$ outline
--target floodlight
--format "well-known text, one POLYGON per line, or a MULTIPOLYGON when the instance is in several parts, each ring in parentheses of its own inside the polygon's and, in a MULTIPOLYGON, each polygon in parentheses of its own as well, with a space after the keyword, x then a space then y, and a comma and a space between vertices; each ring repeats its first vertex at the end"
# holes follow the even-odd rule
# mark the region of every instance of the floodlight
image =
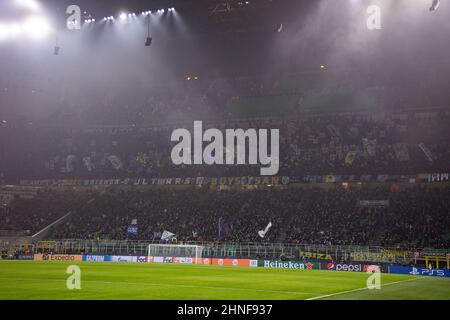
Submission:
POLYGON ((35 0, 15 0, 16 4, 22 7, 29 9, 29 10, 38 11, 41 9, 41 5, 35 0))
POLYGON ((28 36, 32 38, 39 39, 46 37, 49 33, 50 33, 51 29, 49 22, 44 17, 36 16, 32 16, 34 17, 30 17, 26 20, 25 21, 23 25, 23 29, 28 36))

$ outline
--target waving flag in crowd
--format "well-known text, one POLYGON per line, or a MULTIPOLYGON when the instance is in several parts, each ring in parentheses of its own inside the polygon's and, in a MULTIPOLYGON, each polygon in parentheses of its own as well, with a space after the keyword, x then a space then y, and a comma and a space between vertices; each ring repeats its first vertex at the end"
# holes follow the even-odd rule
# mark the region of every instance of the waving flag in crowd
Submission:
POLYGON ((130 225, 128 226, 127 231, 127 235, 131 235, 134 236, 138 235, 138 230, 137 219, 133 219, 130 225))
POLYGON ((271 227, 272 225, 272 224, 270 221, 264 230, 262 230, 258 231, 258 235, 262 238, 264 238, 267 233, 271 227))
POLYGON ((226 235, 227 231, 227 225, 224 218, 222 217, 219 218, 218 227, 218 234, 219 240, 223 239, 226 235))
POLYGON ((106 158, 110 161, 112 167, 116 170, 120 170, 123 166, 123 164, 119 157, 115 155, 111 155, 106 158))
POLYGON ((161 240, 170 240, 176 238, 176 235, 173 233, 166 230, 165 229, 161 237, 161 240))
POLYGON ((439 8, 440 4, 440 0, 433 0, 432 3, 432 4, 429 10, 431 11, 435 11, 439 8))

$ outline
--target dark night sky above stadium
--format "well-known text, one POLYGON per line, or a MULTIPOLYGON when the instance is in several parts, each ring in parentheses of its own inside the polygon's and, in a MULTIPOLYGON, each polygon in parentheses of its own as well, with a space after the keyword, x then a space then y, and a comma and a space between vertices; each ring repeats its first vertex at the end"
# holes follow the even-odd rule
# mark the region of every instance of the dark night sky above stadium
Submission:
MULTIPOLYGON (((361 77, 388 80, 398 83, 412 81, 421 77, 423 68, 432 67, 442 69, 432 77, 439 84, 447 83, 450 72, 450 43, 447 38, 450 33, 450 7, 446 2, 435 12, 429 12, 430 0, 250 0, 248 5, 239 5, 239 1, 229 1, 232 10, 228 12, 215 12, 223 1, 207 0, 141 1, 98 0, 94 1, 42 0, 45 10, 56 27, 58 33, 40 42, 23 41, 0 42, 0 70, 3 77, 8 77, 8 82, 20 82, 25 73, 37 78, 58 80, 81 90, 84 85, 101 87, 127 83, 170 83, 195 74, 203 78, 275 74, 284 72, 317 70, 322 64, 335 71, 345 70, 341 77, 361 77), (80 32, 70 32, 64 28, 66 4, 79 4, 86 18, 97 18, 95 25, 84 26, 80 32), (366 9, 369 4, 378 4, 382 9, 382 30, 368 31, 366 25, 366 9), (141 11, 173 7, 177 11, 159 16, 153 15, 151 21, 152 47, 144 47, 147 30, 146 20, 140 15, 141 11), (120 12, 137 12, 135 22, 127 24, 100 22, 103 17, 112 15, 118 17, 120 12), (56 39, 61 51, 57 57, 52 54, 56 39), (284 32, 275 32, 281 22, 284 32)), ((0 21, 17 17, 17 11, 5 9, 8 2, 2 1, 0 21)))
MULTIPOLYGON (((84 61, 96 59, 91 50, 104 50, 111 58, 110 62, 124 60, 116 56, 117 51, 114 46, 127 47, 147 63, 155 62, 159 66, 173 67, 182 73, 215 69, 219 72, 260 73, 271 71, 272 67, 307 69, 323 64, 338 67, 346 66, 359 67, 377 64, 377 71, 383 66, 390 70, 395 63, 422 62, 427 59, 441 63, 450 55, 450 45, 447 38, 450 33, 450 7, 443 4, 438 12, 432 13, 428 11, 430 0, 336 0, 252 0, 246 5, 240 0, 229 1, 232 11, 219 13, 223 1, 209 0, 162 0, 158 1, 120 0, 73 1, 65 0, 40 0, 57 29, 63 53, 69 49, 84 61), (75 3, 81 7, 84 18, 95 18, 99 21, 106 16, 117 16, 122 12, 137 12, 139 22, 130 26, 114 27, 98 23, 82 30, 82 36, 63 31, 67 16, 64 12, 67 6, 75 3), (140 15, 141 11, 172 7, 176 7, 176 14, 154 19, 150 31, 154 39, 153 54, 137 47, 146 35, 146 23, 140 15), (366 9, 369 4, 379 4, 382 8, 382 30, 371 32, 366 29, 366 9), (153 56, 148 62, 150 56, 158 51, 169 60, 163 64, 153 56), (281 22, 284 28, 282 33, 274 32, 281 22)), ((5 10, 6 4, 14 0, 7 0, 0 11, 3 21, 14 15, 12 10, 5 10)), ((102 55, 102 60, 108 57, 102 55)), ((55 41, 53 36, 50 43, 55 41)))

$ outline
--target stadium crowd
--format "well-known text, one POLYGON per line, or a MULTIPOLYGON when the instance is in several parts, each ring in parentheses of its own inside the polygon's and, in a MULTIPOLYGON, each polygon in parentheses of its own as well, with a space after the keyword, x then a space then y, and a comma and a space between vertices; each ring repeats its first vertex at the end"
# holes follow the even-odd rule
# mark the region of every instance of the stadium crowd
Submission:
MULTIPOLYGON (((325 115, 286 119, 244 120, 217 124, 205 122, 204 131, 208 127, 216 127, 222 130, 229 128, 280 128, 280 175, 295 176, 337 174, 409 174, 447 172, 450 159, 450 145, 449 112, 442 110, 438 112, 393 114, 377 117, 372 114, 344 114, 329 116, 325 115)), ((171 132, 181 126, 193 131, 193 121, 178 126, 152 127, 98 127, 86 129, 29 128, 25 129, 5 128, 5 137, 14 135, 17 141, 4 153, 0 171, 5 179, 93 179, 147 177, 247 176, 259 175, 259 165, 233 166, 209 165, 175 166, 170 159, 171 150, 176 143, 171 141, 171 132)))
MULTIPOLYGON (((68 104, 48 118, 55 124, 1 121, 0 126, 0 182, 15 184, 21 179, 92 179, 259 176, 260 165, 210 166, 206 165, 176 166, 171 163, 171 134, 174 129, 182 127, 192 130, 193 120, 204 119, 204 129, 211 127, 222 129, 280 128, 280 176, 299 177, 311 175, 416 175, 422 173, 447 173, 450 160, 450 110, 441 108, 413 109, 385 108, 390 112, 379 112, 360 109, 342 111, 342 105, 362 103, 379 98, 378 94, 360 99, 368 84, 357 85, 360 78, 353 78, 352 83, 313 76, 309 79, 303 75, 290 77, 198 79, 194 76, 182 82, 148 88, 129 85, 114 90, 84 87, 61 100, 60 104, 68 104)), ((64 222, 52 229, 52 238, 119 239, 131 238, 158 239, 164 230, 175 233, 179 240, 291 242, 325 244, 368 244, 449 247, 449 189, 414 188, 393 193, 386 185, 382 188, 360 189, 303 189, 292 187, 281 190, 232 190, 216 192, 203 190, 119 189, 105 192, 41 191, 35 199, 16 199, 5 209, 0 210, 0 229, 25 230, 30 234, 40 230, 68 212, 74 211, 64 222), (360 200, 389 200, 389 206, 367 207, 358 205, 360 200), (133 218, 138 220, 138 236, 127 234, 127 229, 133 218), (263 240, 256 232, 264 229, 270 220, 272 226, 263 240)), ((409 104, 418 96, 440 96, 431 94, 425 95, 408 89, 409 99, 384 101, 385 106, 394 101, 397 107, 409 104)), ((9 89, 1 94, 6 102, 21 95, 9 89)), ((430 101, 415 101, 423 107, 430 101)), ((406 98, 391 92, 391 97, 406 98)))
POLYGON ((114 189, 97 193, 91 192, 71 195, 66 192, 54 191, 40 194, 34 199, 25 201, 17 199, 12 203, 9 215, 1 218, 3 227, 38 230, 72 209, 73 213, 61 224, 52 228, 50 239, 134 239, 159 240, 164 230, 174 233, 178 241, 218 241, 251 242, 255 241, 312 244, 372 245, 445 248, 450 245, 450 188, 436 188, 414 187, 402 190, 394 190, 383 187, 371 188, 343 188, 339 187, 328 189, 291 187, 286 189, 248 190, 230 190, 216 191, 192 189, 181 190, 165 189, 114 189), (139 229, 137 235, 128 233, 127 229, 135 218, 139 229), (270 221, 273 225, 263 239, 258 234, 258 230, 264 230, 270 221), (33 221, 24 218, 24 213, 34 215, 33 221), (47 211, 38 205, 45 202, 47 211), (75 202, 83 203, 82 207, 75 207, 75 202), (363 200, 376 201, 363 204, 363 200), (61 199, 67 199, 62 206, 61 199))
POLYGON ((2 207, 0 211, 0 230, 15 230, 24 231, 29 235, 46 227, 52 222, 63 216, 63 213, 67 213, 79 207, 79 204, 86 202, 87 196, 90 192, 85 193, 74 193, 70 191, 64 191, 56 192, 53 190, 40 190, 36 197, 30 198, 16 197, 12 203, 1 203, 2 207))

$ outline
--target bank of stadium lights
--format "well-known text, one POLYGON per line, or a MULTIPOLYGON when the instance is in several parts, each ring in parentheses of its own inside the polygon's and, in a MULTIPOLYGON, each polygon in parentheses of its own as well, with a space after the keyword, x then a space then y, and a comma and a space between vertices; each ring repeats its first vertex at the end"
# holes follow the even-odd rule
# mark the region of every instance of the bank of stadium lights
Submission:
MULTIPOLYGON (((130 19, 136 17, 136 13, 129 13, 123 12, 118 15, 118 19, 123 22, 128 19, 130 19)), ((115 20, 114 16, 108 16, 101 19, 103 22, 115 20)), ((89 18, 91 19, 86 19, 85 18, 84 23, 89 24, 93 23, 97 20, 94 18, 89 18)), ((150 10, 141 12, 142 17, 143 16, 147 16, 152 14, 153 12, 150 10)), ((5 33, 5 31, 0 25, 0 40, 2 37, 2 33, 5 33)), ((160 14, 164 13, 166 9, 158 9, 156 12, 160 14)), ((174 12, 176 8, 172 7, 167 9, 168 12, 174 12)))
POLYGON ((43 38, 49 34, 51 30, 50 24, 49 24, 48 20, 43 17, 36 16, 38 17, 30 17, 24 21, 22 28, 25 33, 25 34, 32 38, 34 38, 38 39, 43 38))
POLYGON ((127 13, 123 12, 119 14, 119 20, 123 22, 127 22, 126 21, 135 17, 136 17, 136 14, 134 13, 127 13))
MULTIPOLYGON (((141 15, 146 16, 152 14, 152 11, 150 10, 146 11, 143 11, 141 14, 141 15)), ((161 14, 165 12, 165 9, 158 9, 156 12, 161 14)), ((175 10, 175 8, 173 7, 167 9, 168 12, 174 12, 175 10)))
POLYGON ((127 18, 127 14, 126 13, 122 13, 119 15, 119 19, 123 21, 124 20, 127 18))
MULTIPOLYGON (((136 17, 136 13, 127 13, 123 12, 119 14, 118 19, 122 21, 124 21, 128 19, 126 18, 132 19, 130 18, 136 17)), ((142 17, 143 16, 147 16, 153 13, 151 10, 147 10, 149 11, 145 11, 141 12, 142 17)), ((105 17, 102 19, 103 21, 114 20, 114 17, 112 16, 107 16, 109 17, 105 17)), ((166 9, 158 9, 156 12, 160 14, 165 13, 166 9)), ((172 7, 167 9, 168 12, 174 12, 176 8, 172 7)), ((95 19, 91 19, 91 23, 96 21, 95 20, 95 19)))
POLYGON ((33 11, 39 11, 41 10, 41 6, 39 2, 35 0, 15 0, 16 5, 33 11))
POLYGON ((0 25, 0 40, 5 40, 18 37, 19 36, 25 36, 32 39, 41 39, 46 37, 52 30, 50 23, 45 17, 39 16, 30 16, 20 23, 13 23, 5 25, 0 25))
POLYGON ((19 25, 15 23, 14 24, 6 25, 0 25, 0 40, 8 39, 9 38, 13 38, 21 34, 22 32, 22 26, 19 25))

